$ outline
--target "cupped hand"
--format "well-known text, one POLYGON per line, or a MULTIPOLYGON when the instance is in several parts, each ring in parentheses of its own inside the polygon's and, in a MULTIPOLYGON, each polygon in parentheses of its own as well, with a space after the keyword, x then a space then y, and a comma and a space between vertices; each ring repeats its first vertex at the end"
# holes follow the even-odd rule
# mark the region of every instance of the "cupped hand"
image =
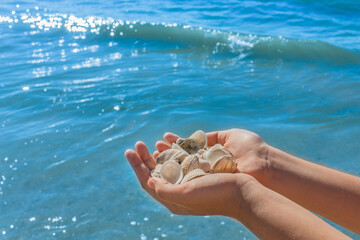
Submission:
POLYGON ((242 186, 253 178, 248 175, 239 173, 235 174, 223 173, 208 175, 197 178, 189 182, 173 185, 159 178, 151 177, 150 171, 155 167, 155 162, 152 156, 150 155, 146 146, 143 142, 138 142, 135 146, 136 150, 126 150, 125 155, 137 176, 142 188, 150 194, 155 199, 161 203, 173 213, 184 215, 222 215, 231 217, 235 217, 239 215, 239 195, 238 191, 242 186))
MULTIPOLYGON (((189 210, 174 203, 167 201, 163 200, 156 194, 155 189, 148 186, 148 182, 151 177, 150 171, 154 168, 156 164, 153 158, 149 152, 145 144, 139 141, 135 146, 136 151, 130 149, 125 152, 125 156, 129 162, 135 173, 143 189, 156 200, 163 204, 166 207, 173 213, 182 215, 191 214, 189 210)), ((163 181, 160 178, 159 181, 163 181)))
MULTIPOLYGON (((261 138, 261 137, 254 133, 243 129, 230 129, 230 130, 210 132, 211 133, 206 133, 208 142, 208 146, 212 146, 218 143, 222 144, 226 148, 234 155, 238 170, 242 173, 250 174, 262 183, 264 176, 264 172, 268 167, 268 161, 267 161, 269 150, 269 146, 261 138)), ((179 136, 172 133, 167 133, 163 136, 165 141, 158 141, 155 146, 158 150, 153 153, 154 157, 158 156, 160 152, 170 148, 172 143, 175 143, 179 136)))

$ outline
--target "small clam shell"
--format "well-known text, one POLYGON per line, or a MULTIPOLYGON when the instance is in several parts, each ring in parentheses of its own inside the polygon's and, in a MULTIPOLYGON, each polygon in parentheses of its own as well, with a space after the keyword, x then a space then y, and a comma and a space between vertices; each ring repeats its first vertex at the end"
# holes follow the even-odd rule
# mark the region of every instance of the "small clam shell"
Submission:
POLYGON ((198 140, 190 138, 188 138, 180 143, 179 146, 184 149, 184 150, 190 154, 194 154, 198 152, 201 148, 201 144, 198 140))
POLYGON ((198 152, 198 154, 202 155, 202 154, 206 152, 206 150, 204 149, 200 149, 198 152))
POLYGON ((222 146, 223 145, 217 144, 212 147, 206 152, 203 155, 204 159, 210 162, 211 165, 213 165, 213 163, 221 157, 225 156, 229 156, 233 158, 233 156, 230 151, 229 151, 222 146))
POLYGON ((185 175, 181 182, 182 183, 190 181, 194 179, 205 175, 206 173, 201 169, 195 169, 191 171, 185 175))
POLYGON ((207 138, 205 132, 201 130, 199 130, 195 132, 188 138, 195 139, 200 142, 201 146, 201 149, 205 148, 207 145, 207 138))
POLYGON ((199 168, 203 170, 205 172, 209 172, 211 168, 211 166, 209 162, 205 160, 200 159, 199 162, 199 168))
POLYGON ((186 151, 182 150, 179 150, 179 152, 174 154, 174 155, 171 156, 170 160, 176 161, 177 162, 181 164, 185 158, 189 156, 189 155, 186 151))
POLYGON ((232 153, 222 145, 220 144, 216 144, 210 148, 215 149, 221 149, 222 150, 227 154, 232 156, 232 153))
POLYGON ((170 160, 173 155, 178 154, 181 152, 180 150, 176 149, 168 149, 160 153, 156 159, 156 163, 159 164, 159 163, 162 164, 167 161, 170 160))
POLYGON ((224 148, 224 146, 218 143, 214 145, 210 148, 216 149, 220 149, 224 148))
POLYGON ((185 176, 188 172, 189 172, 194 169, 199 168, 199 158, 195 155, 188 155, 181 164, 182 169, 185 176))
POLYGON ((179 184, 183 177, 183 172, 181 167, 177 162, 173 161, 166 161, 162 166, 160 170, 160 176, 168 182, 174 184, 179 184))
POLYGON ((172 149, 176 149, 179 150, 184 151, 178 144, 174 143, 173 143, 171 147, 172 149))
POLYGON ((233 173, 236 171, 237 167, 237 165, 233 160, 232 156, 226 155, 224 155, 216 160, 212 165, 211 168, 211 173, 233 173))
POLYGON ((151 170, 151 173, 152 177, 160 177, 160 170, 162 166, 162 164, 156 164, 155 168, 151 170))

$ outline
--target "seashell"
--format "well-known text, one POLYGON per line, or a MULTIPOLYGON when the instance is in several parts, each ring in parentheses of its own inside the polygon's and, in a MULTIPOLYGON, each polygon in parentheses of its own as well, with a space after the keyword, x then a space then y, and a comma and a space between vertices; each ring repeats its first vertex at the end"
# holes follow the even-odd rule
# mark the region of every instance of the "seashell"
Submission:
POLYGON ((183 143, 186 139, 182 138, 178 138, 176 141, 176 144, 180 146, 182 142, 183 143))
POLYGON ((210 148, 215 149, 222 149, 226 154, 227 152, 227 154, 232 156, 232 153, 222 145, 220 144, 216 144, 214 145, 210 148))
POLYGON ((198 169, 195 169, 186 174, 182 180, 181 183, 187 182, 199 177, 204 176, 206 174, 202 169, 196 168, 198 169))
POLYGON ((203 155, 204 159, 208 161, 212 166, 213 164, 213 163, 221 157, 226 156, 226 155, 229 156, 233 158, 233 156, 230 151, 229 151, 222 146, 223 145, 217 144, 212 147, 206 152, 203 155))
POLYGON ((172 160, 180 164, 182 163, 185 158, 189 156, 189 155, 186 151, 182 150, 179 150, 179 152, 174 154, 170 159, 171 160, 172 160))
POLYGON ((166 161, 162 166, 160 170, 160 174, 161 178, 162 178, 168 182, 173 184, 177 184, 180 183, 183 177, 183 172, 181 167, 177 162, 173 161, 166 161))
POLYGON ((178 144, 174 143, 173 143, 171 147, 172 149, 176 149, 179 150, 184 151, 178 144))
POLYGON ((207 138, 205 132, 201 130, 199 130, 195 132, 188 138, 194 139, 200 142, 201 146, 201 149, 205 148, 207 145, 207 138))
POLYGON ((181 164, 182 169, 185 176, 188 172, 189 172, 194 169, 199 168, 199 158, 195 155, 188 155, 181 164))
POLYGON ((150 172, 153 178, 154 177, 160 177, 160 170, 162 166, 162 164, 156 164, 155 168, 150 171, 152 172, 150 172))
POLYGON ((199 168, 203 170, 205 172, 209 172, 211 168, 211 166, 209 162, 205 160, 201 159, 199 159, 199 168))
POLYGON ((184 150, 190 154, 194 154, 198 152, 201 148, 201 143, 195 139, 189 138, 180 143, 179 146, 184 149, 184 150))
POLYGON ((218 143, 214 145, 210 148, 216 149, 220 149, 224 148, 224 146, 218 143))
POLYGON ((200 149, 198 152, 198 154, 202 155, 202 154, 206 152, 206 150, 204 149, 200 149))
POLYGON ((154 169, 152 171, 151 169, 151 173, 150 171, 152 177, 160 177, 160 172, 154 169))
POLYGON ((176 154, 179 154, 181 151, 177 149, 168 149, 160 153, 156 159, 156 163, 159 164, 159 163, 162 164, 166 161, 168 161, 173 156, 176 154))
POLYGON ((228 155, 225 155, 219 158, 212 164, 210 172, 213 173, 233 173, 236 171, 237 165, 233 160, 233 157, 228 155))

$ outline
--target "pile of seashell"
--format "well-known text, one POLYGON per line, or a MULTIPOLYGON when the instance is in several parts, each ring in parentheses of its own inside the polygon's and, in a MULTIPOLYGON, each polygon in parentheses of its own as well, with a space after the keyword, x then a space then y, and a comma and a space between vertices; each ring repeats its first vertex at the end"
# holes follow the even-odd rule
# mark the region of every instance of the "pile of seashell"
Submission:
POLYGON ((230 151, 220 144, 216 144, 212 147, 208 147, 206 134, 203 131, 199 130, 192 134, 189 138, 179 138, 176 142, 172 144, 171 148, 160 153, 156 159, 156 167, 151 172, 152 177, 160 177, 173 184, 183 183, 202 176, 213 173, 235 173, 237 166, 234 160, 234 158, 230 151))

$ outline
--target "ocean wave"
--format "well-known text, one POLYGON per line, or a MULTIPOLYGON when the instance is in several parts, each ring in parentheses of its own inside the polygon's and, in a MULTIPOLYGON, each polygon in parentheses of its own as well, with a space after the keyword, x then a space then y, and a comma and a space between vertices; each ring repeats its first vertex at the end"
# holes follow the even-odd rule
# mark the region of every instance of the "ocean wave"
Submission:
POLYGON ((112 39, 133 39, 145 41, 158 41, 178 44, 183 48, 187 48, 197 51, 204 51, 210 54, 234 54, 250 58, 313 61, 320 61, 338 64, 360 64, 360 53, 329 44, 325 42, 316 40, 292 39, 280 36, 267 36, 244 34, 234 32, 211 29, 207 29, 185 25, 161 23, 152 23, 141 21, 127 21, 91 16, 83 18, 72 15, 64 14, 46 14, 48 13, 36 14, 28 12, 10 16, 0 16, 0 24, 9 24, 10 29, 16 24, 23 24, 27 25, 29 34, 36 34, 40 32, 55 31, 79 33, 83 39, 96 37, 102 40, 109 38, 112 39))

